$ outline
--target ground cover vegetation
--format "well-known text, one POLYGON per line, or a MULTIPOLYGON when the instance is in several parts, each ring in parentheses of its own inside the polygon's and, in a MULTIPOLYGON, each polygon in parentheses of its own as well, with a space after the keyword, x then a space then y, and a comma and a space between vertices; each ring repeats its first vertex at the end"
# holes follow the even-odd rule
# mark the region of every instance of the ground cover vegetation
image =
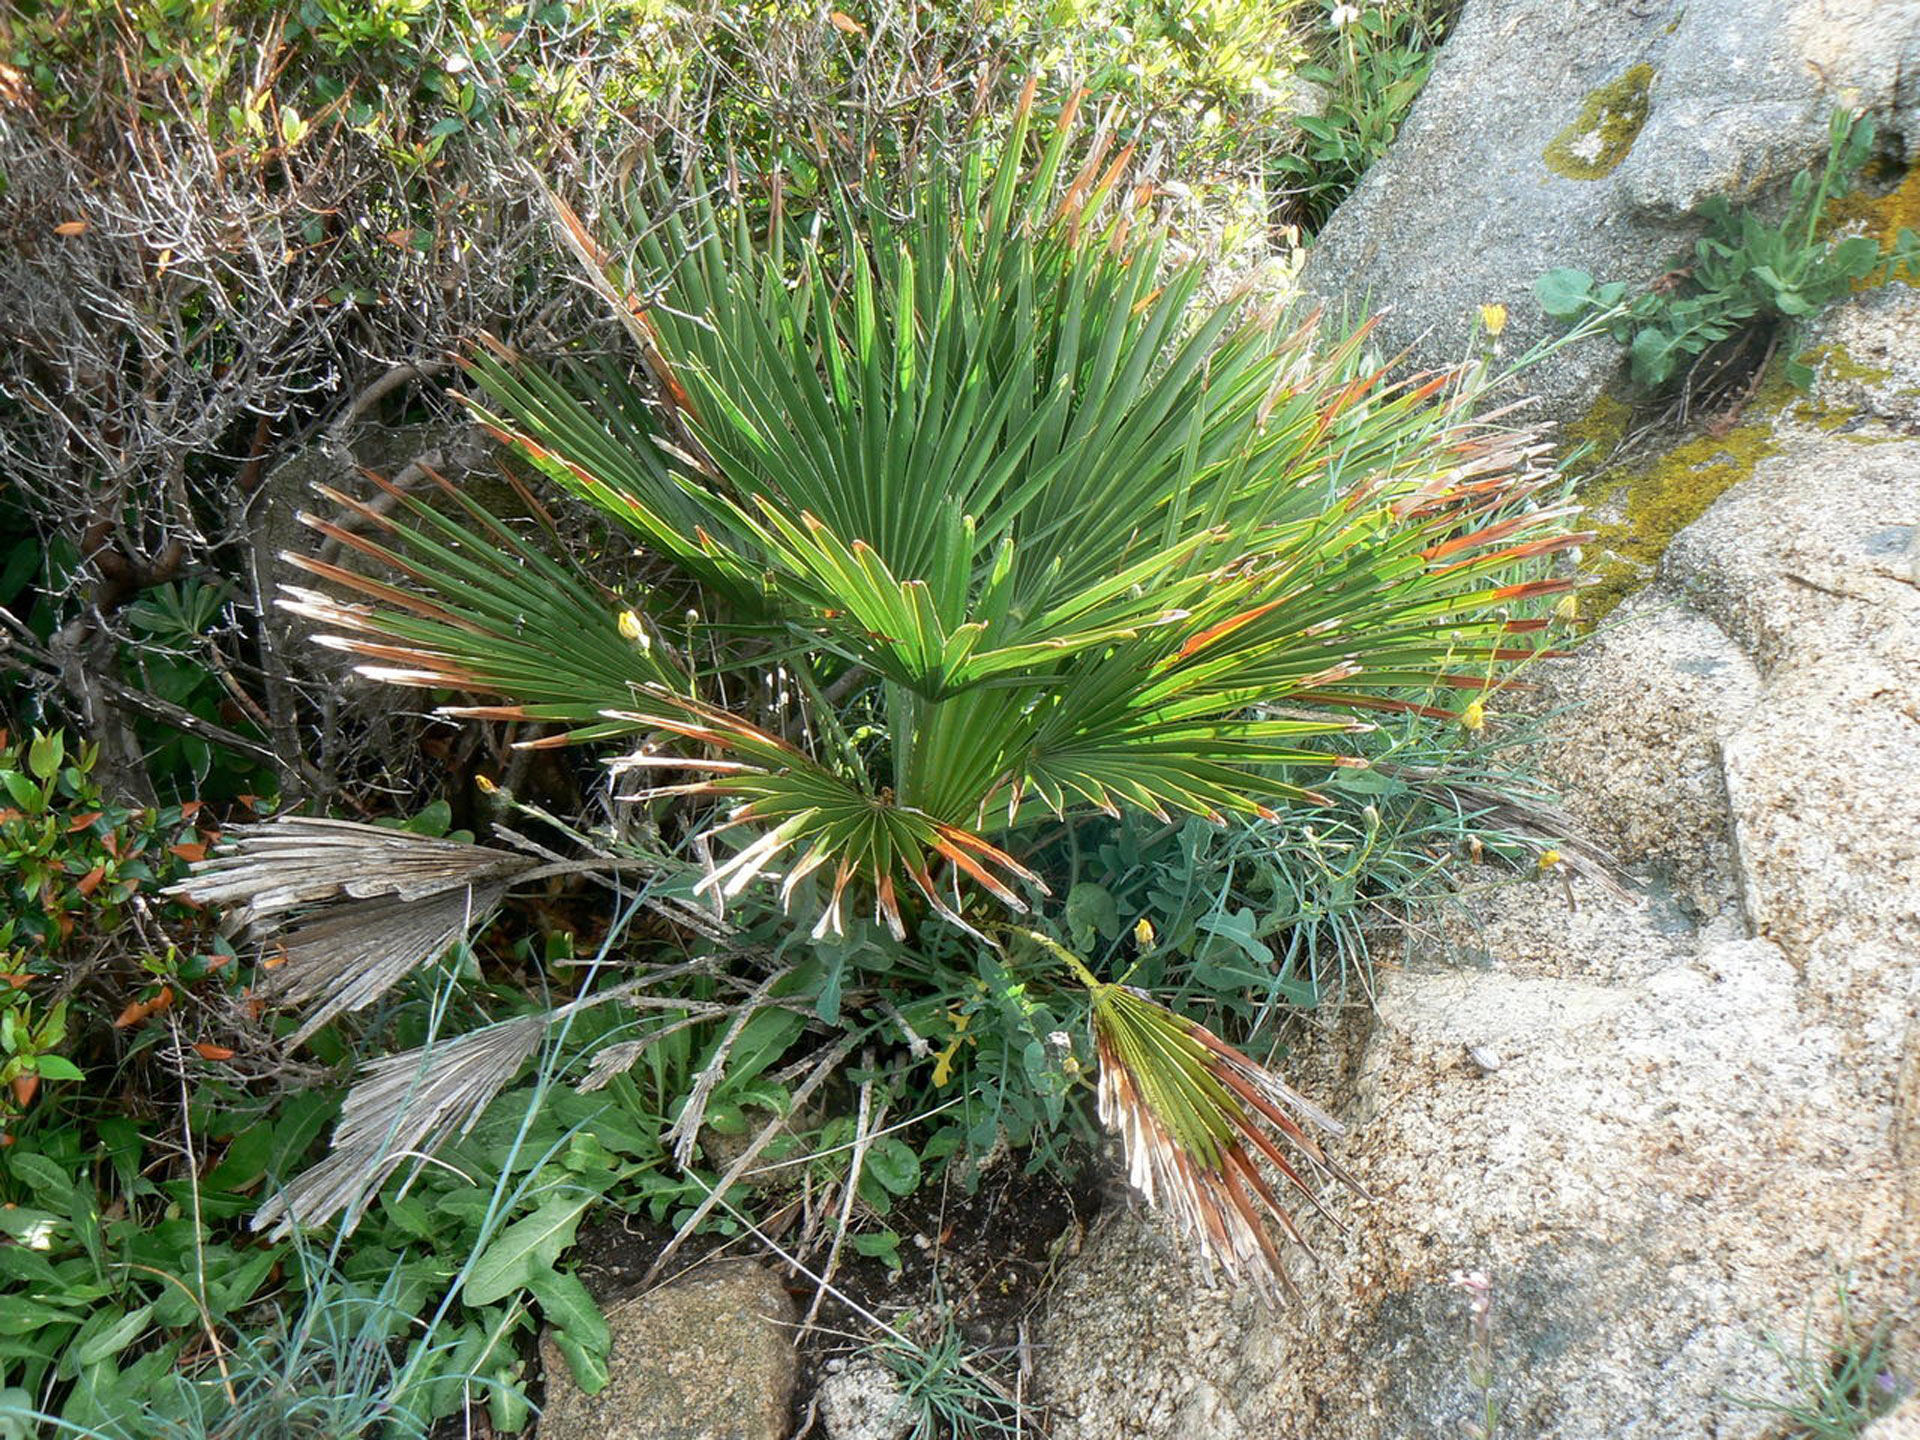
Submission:
MULTIPOLYGON (((5 801, 0 1428, 82 1434, 418 1434, 472 1406, 504 1432, 530 1423, 533 1333, 550 1330, 582 1385, 605 1381, 606 1325, 566 1257, 585 1218, 620 1210, 680 1234, 739 1232, 797 1192, 811 1261, 899 1254, 889 1215, 936 1174, 964 1178, 1009 1144, 1036 1165, 1067 1164, 1101 1117, 1120 1130, 1130 1171, 1232 1275, 1282 1285, 1269 1231, 1338 1169, 1321 1114, 1268 1068, 1292 1028, 1346 993, 1381 922, 1444 893, 1461 864, 1504 857, 1524 874, 1579 857, 1503 749, 1491 693, 1552 638, 1573 521, 1540 446, 1484 409, 1484 373, 1395 378, 1361 333, 1327 333, 1262 294, 1209 290, 1174 174, 1272 175, 1291 69, 1353 22, 1232 4, 788 12, 625 5, 315 4, 18 7, 0 22, 0 182, 6 187, 4 435, 5 801), (294 633, 271 621, 273 465, 365 422, 448 414, 456 395, 502 440, 507 480, 460 488, 422 468, 318 497, 294 633), (465 723, 365 711, 305 641, 315 634, 465 723)), ((928 1434, 997 1413, 940 1316, 880 1352, 933 1384, 928 1434)))

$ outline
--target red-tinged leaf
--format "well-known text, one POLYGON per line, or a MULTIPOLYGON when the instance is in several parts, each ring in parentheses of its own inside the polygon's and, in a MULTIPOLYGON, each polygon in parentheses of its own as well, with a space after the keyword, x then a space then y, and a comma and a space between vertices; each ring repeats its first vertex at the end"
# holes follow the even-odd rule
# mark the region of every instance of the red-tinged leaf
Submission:
POLYGON ((11 1083, 11 1090, 17 1107, 23 1110, 32 1104, 40 1085, 40 1078, 38 1074, 28 1072, 16 1076, 11 1083))
POLYGON ((196 1042, 190 1047, 202 1058, 209 1061, 224 1061, 233 1059, 237 1052, 230 1048, 207 1042, 196 1042))
POLYGON ((1513 599, 1532 598, 1564 593, 1584 587, 1591 583, 1588 577, 1558 577, 1528 581, 1497 588, 1489 593, 1489 603, 1498 603, 1513 599))
POLYGON ((83 896, 91 896, 95 889, 103 882, 106 870, 104 865, 97 865, 77 882, 74 888, 83 896))
POLYGON ((113 1021, 113 1028, 125 1028, 142 1023, 150 1017, 162 1013, 172 1005, 175 997, 171 987, 162 986, 156 994, 147 999, 130 1002, 113 1021))
POLYGON ((1253 608, 1209 627, 1185 641, 1178 652, 1178 658, 1185 659, 1215 641, 1240 629, 1274 610, 1287 602, 1284 597, 1253 608))
POLYGON ((1467 567, 1491 565, 1538 557, 1560 552, 1590 543, 1595 537, 1591 532, 1580 534, 1548 536, 1516 544, 1502 549, 1470 555, 1435 569, 1433 573, 1443 575, 1467 567))
MULTIPOLYGON (((104 812, 100 811, 92 811, 76 816, 69 822, 68 833, 74 833, 87 828, 100 819, 104 812)), ((0 815, 0 819, 17 817, 17 812, 10 811, 0 815)), ((183 807, 183 815, 186 813, 183 807)))
POLYGON ((1023 914, 1029 908, 1020 897, 969 855, 963 848, 944 839, 935 840, 933 848, 999 900, 1023 914))
POLYGON ((185 861, 196 862, 205 860, 208 848, 206 844, 197 842, 176 844, 168 846, 169 853, 185 861))
POLYGON ((1489 525, 1465 535, 1457 536, 1433 546, 1422 552, 1423 557, 1431 561, 1442 559, 1449 555, 1491 544, 1516 532, 1549 522, 1562 512, 1527 512, 1489 525))
MULTIPOLYGON (((477 635, 487 633, 484 627, 412 592, 310 556, 287 552, 282 557, 297 569, 415 614, 477 635)), ((329 522, 308 519, 309 526, 320 534, 425 583, 425 573, 393 552, 329 522)), ((346 623, 337 619, 332 623, 346 623)))
POLYGON ((1051 893, 1040 876, 1014 859, 1011 855, 970 831, 936 821, 933 828, 944 838, 971 850, 1040 889, 1042 893, 1051 893))

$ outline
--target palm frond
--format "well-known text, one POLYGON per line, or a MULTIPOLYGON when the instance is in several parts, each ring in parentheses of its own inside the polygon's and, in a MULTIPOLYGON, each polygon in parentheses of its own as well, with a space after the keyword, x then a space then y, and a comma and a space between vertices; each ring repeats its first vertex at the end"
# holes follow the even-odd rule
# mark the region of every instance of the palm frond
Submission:
MULTIPOLYGON (((741 756, 742 760, 686 759, 642 751, 611 763, 617 773, 665 768, 713 772, 708 779, 670 787, 673 794, 706 793, 735 803, 707 835, 751 826, 755 837, 702 879, 697 888, 729 899, 767 872, 780 874, 784 899, 815 871, 831 877, 829 894, 814 928, 816 935, 843 931, 846 893, 856 880, 869 887, 875 915, 900 939, 906 935, 900 890, 909 889, 950 922, 969 930, 956 880, 962 876, 1016 911, 1027 908, 1014 886, 1021 881, 1047 893, 1039 876, 978 834, 898 801, 888 792, 875 793, 818 762, 785 741, 726 712, 680 697, 672 697, 673 713, 614 713, 612 718, 700 743, 710 749, 741 756)), ((664 792, 651 788, 627 799, 644 799, 664 792)))
POLYGON ((575 724, 577 737, 618 732, 599 718, 646 686, 685 687, 684 678, 643 627, 579 570, 546 554, 457 488, 435 475, 441 492, 465 520, 444 514, 426 500, 372 476, 412 520, 411 525, 323 486, 320 493, 396 544, 382 543, 340 524, 302 515, 303 522, 339 544, 405 578, 404 588, 317 558, 288 552, 287 562, 359 598, 344 601, 307 588, 283 585, 282 607, 327 627, 317 642, 362 658, 360 673, 389 683, 511 699, 511 707, 448 706, 446 712, 575 724))
POLYGON ((287 817, 228 829, 223 846, 168 891, 227 907, 230 920, 249 929, 270 948, 264 997, 308 1010, 289 1043, 298 1044, 336 1016, 371 1004, 415 969, 445 953, 493 909, 513 882, 544 863, 522 854, 424 836, 397 829, 329 819, 287 817))
POLYGON ((367 1065, 345 1101, 326 1156, 263 1205, 250 1222, 255 1231, 272 1227, 272 1238, 282 1239, 298 1227, 312 1227, 340 1217, 343 1232, 351 1232, 385 1181, 409 1161, 423 1162, 448 1141, 469 1133, 485 1109, 541 1045, 554 1016, 534 1014, 503 1021, 421 1049, 388 1056, 367 1065))
POLYGON ((1270 1216, 1290 1242, 1314 1254, 1289 1207, 1262 1173, 1263 1162, 1320 1214, 1332 1218, 1320 1195, 1320 1182, 1333 1178, 1364 1194, 1357 1181, 1322 1149, 1306 1125, 1340 1136, 1345 1128, 1288 1087, 1279 1078, 1193 1020, 1177 1015, 1132 986, 1099 984, 1093 991, 1093 1029, 1099 1065, 1098 1102, 1100 1120, 1123 1137, 1130 1181, 1149 1203, 1163 1208, 1211 1267, 1218 1266, 1232 1282, 1299 1298, 1281 1255, 1263 1225, 1270 1216), (1269 1128, 1285 1139, 1292 1154, 1275 1144, 1269 1128))
POLYGON ((1166 1211, 1179 1232, 1196 1246, 1207 1267, 1269 1296, 1299 1298, 1280 1251, 1264 1227, 1269 1217, 1293 1245, 1317 1259, 1282 1194, 1297 1195, 1328 1220, 1339 1223, 1320 1196, 1321 1183, 1334 1179, 1364 1197, 1359 1181, 1327 1154, 1307 1126, 1340 1136, 1345 1127, 1274 1074, 1197 1022, 1177 1014, 1133 986, 1099 980, 1079 957, 1040 931, 1024 935, 1069 968, 1090 993, 1092 1030, 1099 1069, 1097 1089, 1099 1119, 1122 1137, 1130 1181, 1148 1203, 1166 1211), (1276 1192, 1262 1166, 1281 1177, 1283 1193, 1276 1192), (1283 1150, 1268 1131, 1287 1142, 1283 1150))

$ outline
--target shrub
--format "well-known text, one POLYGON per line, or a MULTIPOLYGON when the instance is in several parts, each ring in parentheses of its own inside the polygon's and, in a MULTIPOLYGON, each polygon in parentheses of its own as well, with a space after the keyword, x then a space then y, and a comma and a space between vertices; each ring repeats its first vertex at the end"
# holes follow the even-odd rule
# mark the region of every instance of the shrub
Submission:
MULTIPOLYGON (((1272 815, 1367 761, 1339 742, 1369 730, 1366 714, 1450 716, 1437 695, 1481 692, 1535 652, 1550 622, 1528 607, 1577 583, 1526 569, 1577 542, 1531 438, 1478 424, 1455 377, 1389 384, 1353 335, 1316 354, 1316 333, 1243 298, 1197 307, 1198 270, 1163 266, 1158 227, 1104 136, 1075 152, 1071 111, 1029 151, 1030 92, 1000 148, 927 155, 901 208, 875 189, 848 195, 837 226, 815 239, 755 234, 746 211, 693 179, 682 211, 660 181, 638 193, 618 265, 564 208, 572 244, 624 319, 644 364, 636 376, 603 362, 545 367, 500 346, 469 365, 491 396, 487 423, 561 487, 629 528, 661 568, 656 581, 614 600, 564 554, 521 533, 451 486, 434 502, 391 486, 392 514, 348 502, 384 539, 319 527, 404 578, 399 587, 316 562, 305 567, 357 600, 300 589, 294 604, 377 679, 506 700, 449 712, 556 726, 575 741, 641 737, 615 769, 647 781, 630 799, 655 833, 683 833, 706 859, 690 868, 653 847, 661 883, 744 903, 773 877, 794 926, 761 955, 736 1027, 775 1002, 804 1002, 818 1025, 921 1053, 949 1034, 975 1041, 975 1092, 1024 1092, 1055 1117, 1097 1058, 1104 1114, 1124 1130, 1137 1181, 1172 1200, 1232 1272, 1267 1283, 1277 1272, 1253 1208, 1279 1204, 1247 1162, 1248 1148, 1281 1160, 1259 1121, 1277 1124, 1312 1168, 1337 1169, 1291 1114, 1333 1123, 1224 1042, 1128 985, 1095 976, 1047 910, 1051 839, 1086 814, 1272 815), (992 1012, 994 1046, 961 1017, 992 1012), (1090 1009, 1096 1054, 1074 1034, 1090 1009)), ((353 1203, 341 1177, 364 1173, 393 1114, 368 1102, 319 1175, 290 1194, 290 1213, 312 1221, 353 1203)), ((405 1123, 399 1149, 433 1142, 491 1091, 448 1079, 442 1099, 405 1123)), ((229 900, 267 891, 278 864, 263 842, 208 880, 229 900)), ((486 873, 489 895, 513 881, 490 852, 435 860, 445 894, 486 873)), ((381 959, 388 978, 427 957, 431 944, 381 959)), ((475 1073, 501 1069, 502 1050, 476 1040, 475 1073)))
POLYGON ((191 1041, 232 1056, 225 1001, 240 977, 232 948, 195 909, 161 896, 162 887, 205 854, 208 835, 196 826, 200 807, 195 803, 152 810, 131 809, 107 799, 93 773, 99 752, 90 744, 69 749, 63 733, 51 732, 13 743, 0 733, 0 966, 7 985, 0 997, 0 1132, 7 1136, 49 1105, 42 1082, 57 1082, 60 1090, 85 1078, 82 1066, 112 1070, 162 1037, 163 1029, 149 1023, 179 1005, 191 1041))
POLYGON ((1431 72, 1434 52, 1456 7, 1419 0, 1381 5, 1329 4, 1322 57, 1299 68, 1299 77, 1323 88, 1327 97, 1320 113, 1294 116, 1302 137, 1296 149, 1278 156, 1272 163, 1285 189, 1289 212, 1307 233, 1317 232, 1375 162, 1382 160, 1431 72))

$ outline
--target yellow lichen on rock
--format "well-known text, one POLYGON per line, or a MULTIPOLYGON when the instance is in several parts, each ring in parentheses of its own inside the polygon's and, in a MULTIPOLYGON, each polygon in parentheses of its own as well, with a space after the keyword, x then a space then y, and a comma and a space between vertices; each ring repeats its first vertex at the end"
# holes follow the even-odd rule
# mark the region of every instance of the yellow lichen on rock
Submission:
MULTIPOLYGON (((1727 490, 1750 475, 1760 461, 1780 450, 1773 435, 1777 415, 1797 393, 1782 378, 1769 382, 1747 408, 1744 422, 1720 435, 1704 434, 1687 440, 1653 459, 1630 466, 1625 472, 1597 472, 1581 489, 1596 537, 1585 567, 1599 582, 1582 594, 1582 607, 1588 620, 1599 620, 1626 596, 1652 579, 1661 557, 1676 534, 1701 516, 1727 490)), ((1604 394, 1585 418, 1567 429, 1570 437, 1588 427, 1600 434, 1624 432, 1626 405, 1604 394)))
MULTIPOLYGON (((1830 201, 1825 212, 1823 230, 1829 234, 1846 230, 1874 237, 1883 253, 1893 249, 1903 228, 1920 232, 1920 164, 1908 168, 1900 184, 1883 194, 1875 196, 1861 189, 1830 201)), ((1871 274, 1855 284, 1855 290, 1866 290, 1895 279, 1920 286, 1920 276, 1910 264, 1871 274)))
POLYGON ((1651 107, 1650 94, 1656 71, 1648 63, 1634 65, 1615 80, 1588 93, 1578 118, 1550 142, 1541 155, 1548 168, 1563 178, 1585 181, 1597 180, 1613 172, 1632 149, 1647 120, 1651 107))

